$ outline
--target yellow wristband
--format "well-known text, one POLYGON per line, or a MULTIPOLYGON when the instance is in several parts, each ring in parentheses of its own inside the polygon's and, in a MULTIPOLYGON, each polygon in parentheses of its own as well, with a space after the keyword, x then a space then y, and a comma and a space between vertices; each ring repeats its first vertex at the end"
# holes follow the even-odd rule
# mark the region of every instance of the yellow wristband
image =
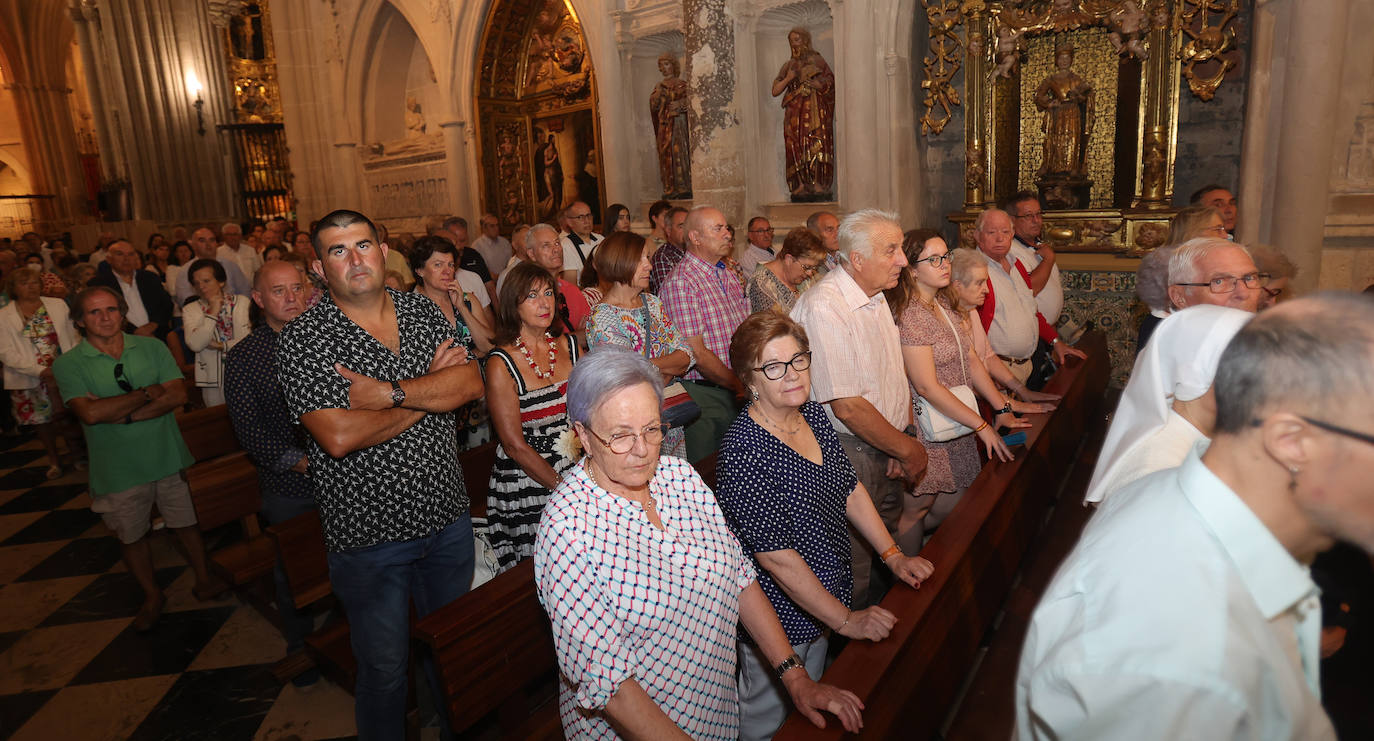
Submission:
POLYGON ((981 431, 989 426, 988 421, 984 420, 981 425, 973 430, 975 434, 981 431))
POLYGON ((902 553, 901 547, 894 542, 893 544, 880 555, 880 560, 884 562, 889 558, 895 555, 902 553))

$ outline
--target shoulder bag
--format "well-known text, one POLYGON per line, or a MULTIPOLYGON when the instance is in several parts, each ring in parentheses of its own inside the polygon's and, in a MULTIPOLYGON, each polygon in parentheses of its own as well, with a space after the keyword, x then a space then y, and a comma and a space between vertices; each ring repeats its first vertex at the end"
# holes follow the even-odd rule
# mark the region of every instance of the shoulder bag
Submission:
MULTIPOLYGON (((685 427, 698 419, 702 413, 700 407, 690 396, 680 381, 666 385, 663 391, 663 402, 661 410, 662 421, 673 427, 685 427)), ((640 296, 645 312, 645 327, 644 350, 645 357, 651 361, 651 347, 653 343, 653 332, 654 316, 649 307, 646 296, 642 292, 640 296)))
MULTIPOLYGON (((924 440, 931 442, 946 442, 971 433, 973 429, 947 416, 941 412, 925 398, 917 396, 916 413, 917 421, 924 440)), ((969 378, 966 363, 966 358, 958 332, 947 314, 937 301, 934 307, 946 321, 954 335, 959 351, 959 355, 965 383, 948 389, 959 401, 977 413, 977 401, 973 390, 968 384, 969 378)))

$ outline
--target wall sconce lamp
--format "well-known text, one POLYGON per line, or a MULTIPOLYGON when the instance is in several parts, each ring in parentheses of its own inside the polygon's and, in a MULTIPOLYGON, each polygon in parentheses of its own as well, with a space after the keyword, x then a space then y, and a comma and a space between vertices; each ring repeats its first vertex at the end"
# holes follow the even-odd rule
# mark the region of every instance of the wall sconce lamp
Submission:
POLYGON ((201 96, 202 86, 194 71, 188 70, 186 74, 186 82, 188 93, 194 100, 193 105, 196 111, 198 127, 196 132, 203 137, 206 132, 203 115, 204 100, 201 96))

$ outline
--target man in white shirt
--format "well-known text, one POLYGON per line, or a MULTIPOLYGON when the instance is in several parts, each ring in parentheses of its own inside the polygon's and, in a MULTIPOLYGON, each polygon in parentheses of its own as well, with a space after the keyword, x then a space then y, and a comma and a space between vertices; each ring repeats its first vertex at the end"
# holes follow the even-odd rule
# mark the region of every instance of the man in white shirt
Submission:
MULTIPOLYGON (((802 294, 790 315, 807 330, 813 355, 811 369, 811 398, 824 406, 859 479, 872 499, 885 526, 905 552, 914 555, 919 551, 924 530, 919 523, 906 533, 897 533, 905 491, 920 478, 928 460, 924 447, 905 430, 912 425, 912 397, 904 369, 899 332, 882 291, 894 286, 907 262, 901 247, 903 233, 895 214, 869 209, 850 214, 838 228, 839 267, 802 294)), ((873 551, 867 541, 851 532, 854 610, 862 609, 881 600, 883 587, 870 585, 873 551)))
POLYGON ((1320 604, 1307 564, 1339 538, 1374 553, 1374 374, 1374 302, 1356 295, 1332 293, 1287 302, 1256 316, 1236 335, 1222 355, 1215 378, 1216 422, 1210 445, 1200 443, 1180 467, 1155 473, 1117 492, 1118 506, 1096 514, 1034 611, 1022 654, 1016 689, 1017 736, 1021 739, 1335 739, 1334 731, 1320 704, 1320 604))
POLYGON ((751 277, 759 264, 765 263, 774 259, 773 242, 775 231, 766 217, 760 216, 754 216, 748 223, 746 248, 738 261, 747 279, 751 277))
POLYGON ((482 258, 491 276, 496 279, 505 269, 513 253, 511 242, 501 235, 499 221, 493 213, 484 213, 479 220, 481 235, 470 246, 477 251, 482 258))
POLYGON ((87 283, 91 286, 103 286, 119 292, 128 307, 125 313, 126 331, 142 336, 164 339, 170 330, 173 311, 172 301, 163 288, 160 279, 153 273, 139 269, 141 261, 137 251, 127 240, 117 239, 106 247, 107 260, 97 268, 97 272, 87 283))
MULTIPOLYGON (((252 288, 251 283, 234 260, 226 258, 218 258, 215 235, 211 229, 202 227, 192 233, 189 240, 195 259, 204 259, 217 260, 224 267, 226 274, 226 291, 243 296, 251 295, 252 288)), ((176 284, 176 305, 181 306, 195 294, 189 280, 189 265, 178 273, 176 284)))
POLYGON ((560 237, 563 251, 564 267, 563 278, 576 285, 580 285, 580 278, 585 262, 590 261, 593 250, 605 237, 592 231, 593 216, 589 206, 578 200, 564 212, 570 229, 560 237))
POLYGON ((252 246, 244 242, 242 229, 239 224, 231 222, 223 225, 221 229, 221 237, 222 243, 218 248, 216 254, 217 259, 230 259, 237 265, 246 277, 251 279, 263 263, 262 258, 252 246))
POLYGON ((1022 191, 1009 198, 1004 207, 1012 219, 1014 235, 1011 247, 1012 253, 1029 269, 1032 292, 1036 299, 1038 310, 1051 326, 1056 326, 1064 305, 1064 292, 1054 250, 1042 240, 1043 220, 1043 209, 1037 195, 1030 191, 1022 191))

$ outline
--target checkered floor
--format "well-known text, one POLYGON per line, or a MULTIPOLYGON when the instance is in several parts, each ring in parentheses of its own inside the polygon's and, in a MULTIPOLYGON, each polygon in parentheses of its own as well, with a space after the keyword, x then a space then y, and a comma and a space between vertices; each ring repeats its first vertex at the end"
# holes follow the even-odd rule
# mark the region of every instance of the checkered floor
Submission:
POLYGON ((97 739, 290 739, 304 741, 354 736, 352 696, 324 679, 306 690, 276 682, 269 668, 285 654, 280 633, 254 609, 232 597, 201 603, 192 596, 193 575, 165 531, 153 536, 154 565, 168 601, 158 625, 145 635, 130 627, 142 595, 122 563, 119 544, 90 509, 83 472, 73 472, 51 483, 45 477, 46 459, 37 441, 24 437, 0 437, 0 739, 51 741, 97 739))

